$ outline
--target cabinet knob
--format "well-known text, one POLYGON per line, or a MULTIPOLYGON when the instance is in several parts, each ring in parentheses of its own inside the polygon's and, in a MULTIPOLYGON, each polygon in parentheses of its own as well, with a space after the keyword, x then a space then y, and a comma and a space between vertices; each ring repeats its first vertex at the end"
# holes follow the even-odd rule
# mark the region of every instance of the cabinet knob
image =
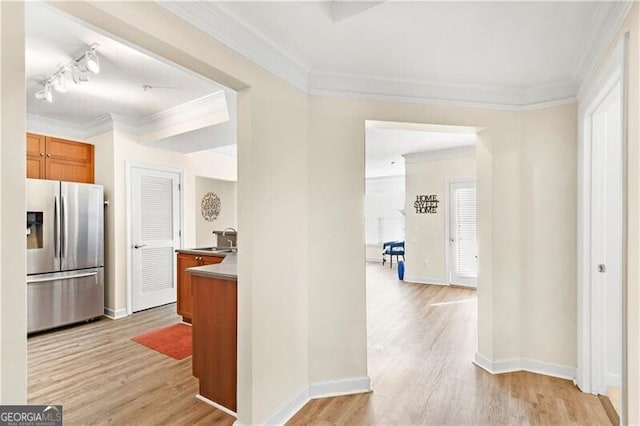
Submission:
POLYGON ((44 156, 45 155, 44 152, 40 152, 40 156, 44 156))
POLYGON ((51 157, 51 154, 47 153, 46 155, 47 157, 51 157))

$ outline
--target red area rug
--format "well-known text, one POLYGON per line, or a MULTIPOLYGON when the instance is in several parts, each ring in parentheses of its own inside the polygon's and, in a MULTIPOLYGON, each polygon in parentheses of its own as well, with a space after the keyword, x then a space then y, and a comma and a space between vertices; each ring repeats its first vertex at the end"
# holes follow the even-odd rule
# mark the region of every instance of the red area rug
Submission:
POLYGON ((145 333, 132 338, 132 340, 149 348, 178 360, 184 359, 192 354, 192 331, 191 326, 180 323, 145 333))

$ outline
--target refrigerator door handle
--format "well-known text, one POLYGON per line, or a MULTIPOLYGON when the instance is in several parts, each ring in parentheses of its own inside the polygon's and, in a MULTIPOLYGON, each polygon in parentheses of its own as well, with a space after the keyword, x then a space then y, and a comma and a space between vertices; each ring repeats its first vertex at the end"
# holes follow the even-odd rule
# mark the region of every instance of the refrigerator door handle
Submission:
POLYGON ((54 198, 54 258, 59 258, 60 248, 60 208, 58 196, 56 195, 54 198))
POLYGON ((73 279, 96 276, 98 272, 92 272, 88 273, 84 273, 64 276, 51 278, 52 277, 46 278, 28 278, 26 283, 33 283, 44 282, 57 281, 73 279))
POLYGON ((61 196, 62 202, 62 224, 63 228, 61 234, 62 234, 61 239, 62 248, 61 251, 61 257, 67 258, 67 254, 68 242, 67 243, 68 235, 67 201, 65 196, 61 196))

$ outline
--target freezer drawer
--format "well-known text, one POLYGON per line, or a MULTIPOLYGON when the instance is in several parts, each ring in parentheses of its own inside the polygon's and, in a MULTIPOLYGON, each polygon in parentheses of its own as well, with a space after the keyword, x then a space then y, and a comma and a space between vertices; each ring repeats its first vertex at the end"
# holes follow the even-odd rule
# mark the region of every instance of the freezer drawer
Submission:
POLYGON ((27 327, 30 333, 82 321, 103 315, 104 309, 104 284, 103 267, 76 271, 27 276, 27 316, 28 320, 27 327))

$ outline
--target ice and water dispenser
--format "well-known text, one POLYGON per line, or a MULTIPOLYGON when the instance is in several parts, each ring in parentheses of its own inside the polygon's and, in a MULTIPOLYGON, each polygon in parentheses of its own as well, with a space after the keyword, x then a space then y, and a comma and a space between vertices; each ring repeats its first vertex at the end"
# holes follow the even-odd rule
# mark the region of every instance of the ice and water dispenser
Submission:
POLYGON ((43 212, 33 211, 27 211, 26 216, 26 237, 27 249, 36 249, 43 248, 43 212))

